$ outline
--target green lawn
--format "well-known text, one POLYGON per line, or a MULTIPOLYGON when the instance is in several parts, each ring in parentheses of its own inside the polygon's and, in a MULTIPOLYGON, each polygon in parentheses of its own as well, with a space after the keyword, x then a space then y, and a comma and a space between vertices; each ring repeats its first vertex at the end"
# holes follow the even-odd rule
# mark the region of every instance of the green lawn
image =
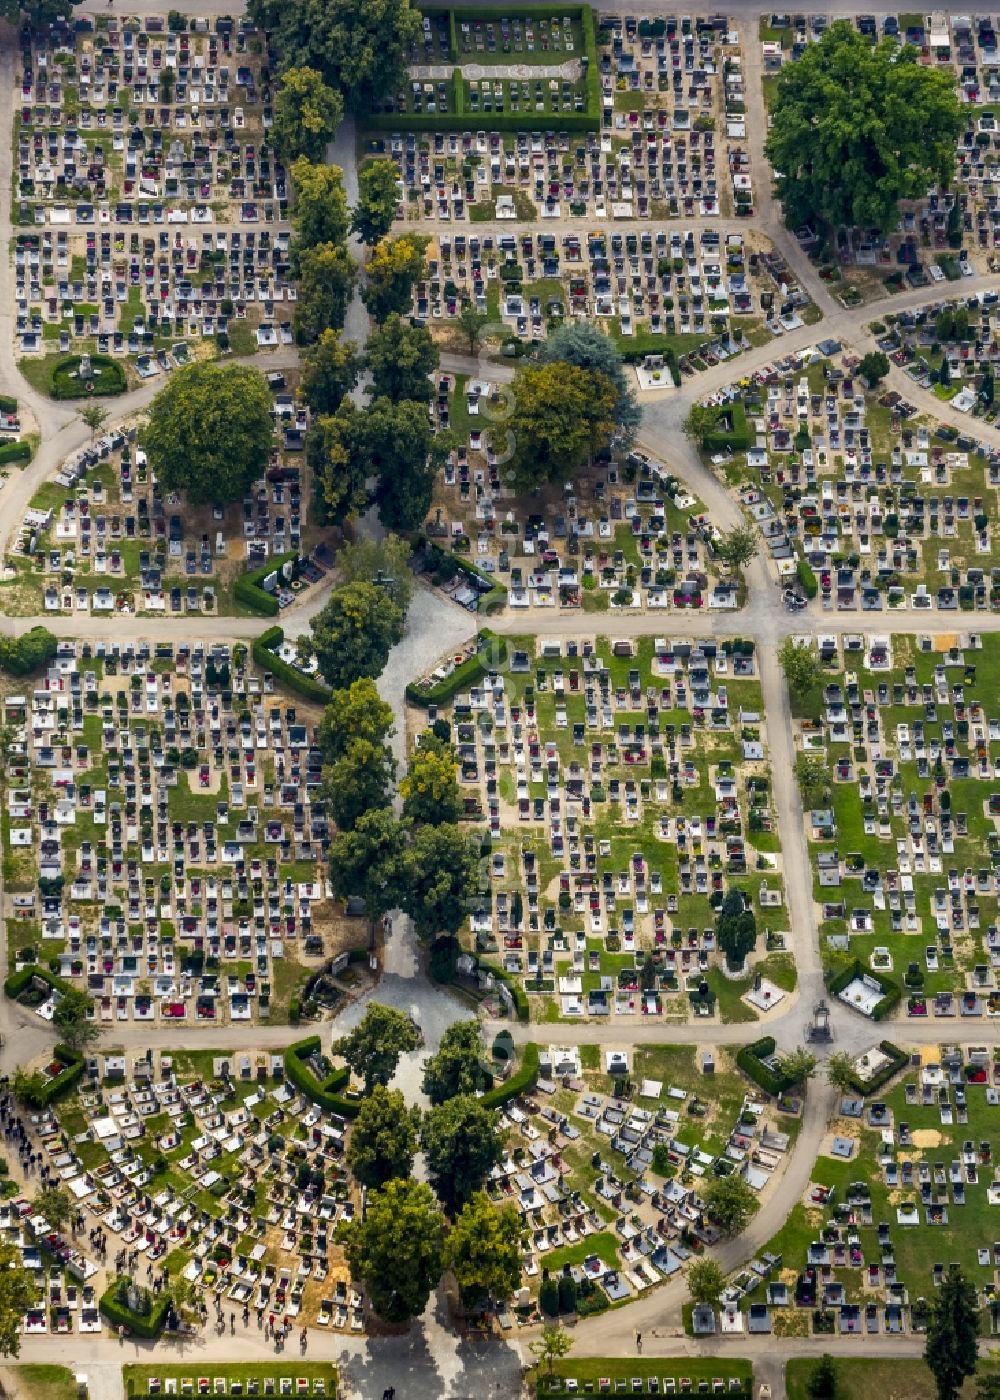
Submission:
MULTIPOLYGON (((925 1363, 920 1359, 901 1358, 869 1360, 855 1358, 836 1358, 838 1384, 837 1400, 929 1400, 935 1393, 934 1381, 925 1363)), ((786 1368, 786 1400, 809 1400, 807 1381, 817 1363, 812 1359, 794 1358, 788 1361, 786 1368)), ((974 1377, 965 1384, 960 1393, 962 1400, 973 1400, 978 1380, 974 1377)), ((997 1363, 982 1362, 978 1375, 997 1374, 997 1363)))
POLYGON ((545 1254, 540 1258, 552 1276, 561 1273, 565 1265, 578 1266, 591 1255, 596 1255, 610 1268, 618 1268, 620 1262, 618 1256, 618 1239, 612 1232, 603 1231, 589 1235, 575 1244, 545 1254))
POLYGON ((29 1364, 16 1367, 16 1377, 19 1391, 23 1391, 28 1400, 76 1400, 77 1390, 74 1374, 70 1369, 59 1365, 29 1364))

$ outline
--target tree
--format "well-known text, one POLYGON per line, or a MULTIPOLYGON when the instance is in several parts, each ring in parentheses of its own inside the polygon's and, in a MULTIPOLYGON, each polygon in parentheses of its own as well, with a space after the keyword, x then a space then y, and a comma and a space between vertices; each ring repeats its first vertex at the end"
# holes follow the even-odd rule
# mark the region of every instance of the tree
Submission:
POLYGON ((456 823, 462 814, 463 804, 456 775, 457 760, 452 745, 435 738, 429 731, 425 731, 410 759, 407 775, 399 786, 403 799, 403 816, 415 823, 456 823))
POLYGON ((413 920, 418 937, 428 940, 442 933, 456 934, 464 921, 478 887, 479 859, 478 846, 456 824, 423 825, 415 831, 406 858, 406 889, 403 906, 413 920))
POLYGON ((857 373, 874 389, 880 381, 888 375, 890 368, 888 357, 881 351, 867 352, 860 361, 857 367, 857 373))
POLYGON ((314 343, 326 330, 343 328, 355 276, 354 266, 345 244, 323 243, 300 251, 298 255, 299 283, 293 322, 296 336, 301 343, 314 343))
POLYGON ((401 904, 405 893, 406 857, 406 829, 387 807, 378 807, 359 816, 351 830, 338 832, 331 842, 329 850, 329 870, 334 892, 341 899, 358 898, 363 900, 371 931, 377 918, 401 904))
POLYGON ((353 1278, 364 1283, 369 1300, 376 1313, 387 1323, 401 1324, 422 1313, 441 1275, 444 1219, 428 1185, 411 1180, 393 1180, 369 1196, 365 1216, 339 1228, 338 1235, 343 1242, 353 1278))
POLYGON ((72 9, 71 0, 0 0, 0 17, 12 25, 17 25, 22 15, 34 33, 40 33, 55 21, 70 16, 72 9))
POLYGON ((759 1207, 758 1196, 741 1176, 733 1175, 713 1178, 705 1187, 704 1198, 709 1212, 725 1235, 734 1236, 744 1229, 759 1207))
POLYGON ((322 162, 327 146, 333 139, 344 114, 342 96, 325 82, 321 73, 314 68, 304 66, 285 69, 282 73, 274 106, 273 131, 275 143, 285 162, 292 162, 302 157, 314 162, 322 162))
POLYGON ((482 330, 490 323, 490 318, 487 313, 479 311, 471 301, 465 301, 457 319, 457 324, 468 339, 470 355, 474 355, 480 340, 482 330))
POLYGON ((285 68, 307 64, 317 67, 330 87, 342 96, 347 110, 364 116, 406 83, 409 49, 421 36, 420 13, 405 0, 367 0, 363 5, 354 0, 324 0, 323 5, 304 0, 250 0, 248 11, 255 26, 273 31, 273 41, 285 68))
POLYGON ((703 448, 711 435, 717 431, 722 421, 723 415, 721 407, 712 405, 708 406, 696 403, 691 406, 682 424, 682 430, 685 436, 703 448))
POLYGON ((731 573, 737 576, 742 576, 744 568, 758 553, 758 535, 752 527, 745 525, 738 525, 722 536, 714 546, 715 554, 731 573))
POLYGON ((612 415, 618 437, 626 444, 634 439, 642 420, 642 410, 626 372, 622 356, 615 342, 591 321, 574 320, 563 323, 549 335, 539 348, 538 357, 541 363, 562 362, 602 375, 612 383, 616 397, 612 415))
POLYGON ((425 252, 429 239, 407 233, 394 239, 384 238, 376 244, 366 267, 367 282, 362 292, 363 300, 375 322, 382 322, 392 313, 405 314, 410 310, 414 285, 425 276, 425 252))
POLYGON ((800 644, 791 637, 786 637, 778 650, 778 661, 791 693, 795 698, 802 699, 818 684, 822 677, 822 665, 818 655, 809 644, 800 644))
POLYGON ((79 416, 83 423, 90 429, 92 441, 109 416, 108 411, 98 404, 92 403, 80 410, 79 416))
POLYGON ((374 498, 383 524, 389 529, 406 532, 422 526, 430 506, 435 476, 449 449, 448 434, 435 434, 428 418, 426 404, 409 401, 395 403, 382 396, 364 410, 345 398, 335 415, 321 420, 322 442, 317 442, 310 457, 331 516, 338 520, 356 512, 364 500, 364 483, 375 478, 374 498))
POLYGON ((756 945, 757 935, 756 918, 742 890, 733 888, 725 897, 717 920, 716 935, 718 946, 725 955, 730 969, 736 970, 742 967, 746 958, 756 945))
POLYGON ((254 482, 264 476, 272 441, 274 424, 272 399, 263 375, 258 370, 245 366, 200 362, 176 370, 153 401, 142 437, 151 467, 164 493, 180 492, 192 506, 239 500, 254 482))
POLYGON ((292 165, 291 171, 295 192, 293 223, 296 233, 296 249, 297 253, 326 244, 343 245, 347 236, 350 218, 342 171, 339 167, 312 161, 301 155, 292 165))
POLYGON ((24 1314, 40 1300, 40 1292, 34 1281, 33 1273, 25 1268, 23 1256, 20 1250, 12 1244, 2 1243, 0 1247, 0 1355, 18 1357, 24 1314))
POLYGON ((317 742, 325 764, 331 764, 342 758, 356 739, 366 739, 377 746, 384 746, 395 732, 392 706, 382 700, 371 677, 363 677, 353 682, 349 687, 332 692, 317 730, 317 742))
POLYGON ((458 1095, 472 1095, 489 1087, 491 1077, 482 1062, 480 1028, 478 1020, 466 1020, 453 1023, 443 1034, 438 1051, 423 1062, 423 1090, 433 1105, 439 1104, 458 1095))
POLYGON ((335 413, 343 399, 352 392, 358 381, 363 361, 352 342, 342 340, 337 329, 326 328, 302 357, 301 391, 312 412, 317 415, 327 415, 335 413))
POLYGON ((857 1085, 857 1076, 853 1059, 847 1051, 832 1051, 826 1059, 824 1068, 827 1082, 841 1093, 855 1092, 857 1085))
POLYGON ((950 362, 947 352, 942 357, 938 378, 938 382, 943 386, 947 387, 951 382, 951 373, 950 362))
POLYGON ((173 1310, 182 1319, 195 1312, 198 1299, 198 1293, 193 1281, 185 1277, 182 1272, 172 1277, 167 1287, 167 1291, 173 1310))
POLYGON ((368 535, 363 535, 342 547, 336 560, 342 580, 347 583, 358 582, 375 583, 387 593, 405 614, 412 596, 414 580, 410 565, 411 547, 409 542, 390 532, 377 540, 368 535))
POLYGON ((687 1275, 687 1283, 690 1296, 694 1303, 713 1306, 717 1304, 725 1283, 725 1276, 715 1260, 705 1257, 693 1261, 689 1267, 687 1275))
POLYGON ((347 1150, 347 1163, 357 1180, 370 1190, 380 1188, 393 1178, 404 1178, 410 1175, 417 1145, 420 1114, 416 1108, 408 1108, 401 1092, 377 1083, 363 1100, 351 1129, 347 1150))
POLYGON ((370 335, 366 349, 366 365, 373 378, 372 397, 384 396, 393 401, 410 400, 428 403, 432 394, 432 385, 429 376, 438 366, 441 359, 429 329, 411 326, 396 313, 391 313, 370 335))
POLYGON ((14 1073, 13 1084, 14 1095, 20 1103, 36 1108, 41 1107, 44 1101, 44 1094, 46 1086, 46 1079, 40 1070, 28 1071, 21 1066, 17 1066, 14 1073))
POLYGON ((813 1368, 806 1382, 806 1389, 812 1400, 834 1400, 838 1390, 838 1379, 835 1364, 832 1355, 824 1353, 813 1368))
POLYGON ((781 68, 765 153, 776 175, 776 189, 789 228, 807 224, 825 233, 844 227, 877 227, 885 232, 897 224, 899 200, 924 198, 930 184, 948 188, 954 167, 956 140, 965 126, 950 75, 921 65, 919 51, 888 38, 872 46, 848 21, 837 21, 795 62, 781 68))
POLYGON ((606 375, 559 361, 519 369, 512 385, 513 410, 508 424, 515 440, 511 467, 514 484, 519 490, 536 489, 549 483, 562 484, 593 459, 594 455, 607 444, 614 427, 614 411, 617 400, 615 386, 606 375))
POLYGON ((573 1347, 575 1339, 571 1334, 558 1326, 545 1327, 541 1335, 528 1343, 529 1350, 536 1356, 538 1365, 547 1364, 550 1375, 554 1369, 554 1363, 567 1355, 573 1347))
POLYGON ((444 1265, 454 1274, 464 1305, 472 1308, 489 1307, 493 1301, 507 1299, 520 1284, 522 1263, 520 1219, 513 1205, 498 1209, 485 1192, 475 1192, 459 1213, 445 1243, 444 1265))
POLYGON ((306 458, 319 492, 323 523, 342 525, 364 511, 367 505, 367 483, 365 462, 351 452, 351 439, 344 426, 353 422, 357 411, 353 403, 345 399, 334 413, 313 418, 307 431, 305 443, 306 458))
POLYGON ((91 997, 80 989, 71 987, 62 992, 53 1012, 53 1025, 59 1032, 61 1040, 73 1051, 83 1050, 95 1043, 101 1036, 101 1026, 92 1019, 94 1003, 91 997))
POLYGON ((16 676, 28 675, 46 665, 56 657, 59 645, 58 638, 48 629, 43 626, 34 626, 17 638, 0 636, 0 670, 16 676))
POLYGON ((62 1231, 74 1216, 75 1210, 68 1193, 64 1187, 56 1185, 44 1188, 35 1196, 33 1204, 35 1212, 46 1221, 51 1228, 58 1232, 62 1231))
POLYGON ((803 1047, 799 1047, 780 1057, 780 1064, 782 1072, 789 1078, 793 1085, 802 1086, 815 1074, 817 1063, 816 1056, 803 1047))
POLYGON ((824 761, 818 757, 805 753, 799 753, 796 758, 794 770, 796 779, 799 786, 803 805, 809 808, 816 807, 827 800, 830 790, 830 781, 828 769, 824 761))
POLYGON ((346 1060, 353 1072, 363 1079, 366 1093, 370 1093, 376 1084, 387 1085, 395 1072, 401 1055, 416 1049, 418 1042, 418 1033, 411 1019, 395 1008, 371 1000, 367 1005, 364 1016, 355 1028, 346 1035, 333 1042, 332 1051, 346 1060))
POLYGON ((373 584, 353 583, 340 586, 332 591, 325 607, 311 621, 316 660, 321 675, 333 688, 344 688, 362 676, 378 676, 384 668, 391 648, 402 638, 403 614, 390 596, 373 584))
POLYGON ((976 1370, 979 1317, 976 1287, 964 1274, 959 1265, 951 1264, 930 1307, 927 1329, 924 1358, 935 1380, 938 1400, 956 1400, 966 1379, 976 1370))
POLYGON ((396 764, 391 752, 382 745, 366 738, 359 737, 352 740, 338 759, 323 769, 321 792, 339 829, 344 832, 353 829, 360 817, 371 810, 388 807, 391 802, 391 790, 396 764))
POLYGON ((496 1114, 471 1095, 459 1095, 431 1108, 425 1116, 421 1136, 428 1172, 437 1195, 447 1213, 453 1217, 484 1184, 491 1168, 499 1162, 503 1154, 503 1137, 498 1127, 496 1114))
POLYGON ((388 234, 392 226, 400 197, 399 174, 396 164, 392 159, 384 158, 370 161, 361 168, 358 175, 358 201, 352 214, 351 227, 365 245, 373 245, 388 234))

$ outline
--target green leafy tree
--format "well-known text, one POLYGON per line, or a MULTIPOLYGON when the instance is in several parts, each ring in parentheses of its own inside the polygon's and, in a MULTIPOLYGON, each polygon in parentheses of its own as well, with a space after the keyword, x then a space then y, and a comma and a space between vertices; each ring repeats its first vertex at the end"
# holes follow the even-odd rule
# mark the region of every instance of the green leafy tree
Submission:
POLYGON ((356 739, 365 739, 378 746, 385 746, 395 731, 392 707, 380 697, 372 678, 364 677, 355 681, 348 687, 332 692, 317 730, 317 742, 325 764, 332 764, 342 757, 356 739))
POLYGON ((857 370, 858 374, 873 388, 888 375, 890 368, 888 357, 881 351, 867 352, 858 363, 857 370))
POLYGON ((900 200, 921 199, 931 184, 947 187, 954 171, 956 141, 965 125, 950 74, 922 65, 918 50, 886 39, 872 46, 850 21, 837 21, 796 62, 783 65, 770 115, 770 130, 764 151, 776 175, 776 191, 789 227, 809 224, 825 233, 841 227, 877 227, 886 232, 897 223, 900 200))
POLYGON ((686 1275, 689 1294, 694 1303, 712 1306, 717 1304, 725 1284, 725 1276, 715 1260, 707 1257, 693 1260, 686 1275))
POLYGON ((403 815, 413 822, 439 824, 457 822, 462 814, 463 804, 456 775, 457 761, 452 745, 435 738, 429 731, 425 731, 411 757, 407 774, 399 786, 403 797, 403 815))
POLYGON ((752 909, 748 905, 743 891, 737 888, 728 891, 721 907, 716 927, 716 937, 719 948, 725 954, 729 968, 735 970, 743 966, 746 958, 756 945, 757 935, 756 919, 752 909))
POLYGON ((809 1079, 815 1074, 817 1063, 816 1056, 803 1047, 799 1047, 780 1057, 781 1068, 795 1086, 804 1086, 809 1079))
POLYGON ((515 443, 510 472, 518 490, 536 489, 549 483, 561 484, 590 463, 597 452, 607 445, 614 427, 614 413, 617 397, 614 385, 604 374, 579 368, 562 360, 523 368, 516 373, 512 388, 513 410, 509 424, 515 443))
POLYGON ((717 406, 694 403, 691 407, 682 424, 682 430, 685 436, 703 448, 711 435, 718 431, 723 419, 722 409, 717 406))
POLYGON ((809 1376, 806 1383, 806 1388, 809 1396, 814 1400, 834 1400, 838 1392, 838 1378, 835 1364, 832 1356, 825 1352, 819 1359, 809 1376))
POLYGON ((364 535, 342 547, 336 560, 342 580, 347 583, 358 582, 375 583, 387 593, 405 614, 413 593, 414 579, 410 565, 411 547, 409 542, 390 532, 377 540, 368 535, 364 535))
POLYGON ((942 357, 938 378, 938 382, 945 387, 949 386, 952 378, 949 358, 946 352, 942 357))
POLYGON ((553 1372, 555 1363, 565 1357, 572 1349, 575 1339, 569 1332, 558 1326, 549 1326, 544 1328, 542 1334, 528 1342, 529 1349, 536 1358, 536 1365, 546 1365, 550 1376, 553 1372))
POLYGON ((332 1044, 333 1053, 344 1058, 354 1073, 363 1079, 366 1093, 370 1093, 376 1084, 386 1086, 395 1072, 401 1055, 416 1049, 418 1042, 418 1032, 409 1017, 395 1008, 375 1001, 369 1001, 364 1016, 355 1028, 332 1044))
POLYGON ((254 482, 264 475, 273 438, 272 400, 262 373, 250 367, 203 362, 177 369, 153 401, 142 437, 150 465, 164 492, 180 492, 192 506, 239 500, 254 482))
POLYGON ((14 1095, 20 1103, 36 1108, 42 1106, 46 1084, 46 1079, 40 1070, 29 1071, 18 1065, 15 1070, 13 1081, 14 1095))
POLYGON ((321 792, 340 831, 352 830, 361 816, 369 811, 390 806, 392 782, 395 771, 395 761, 390 751, 380 744, 359 737, 352 740, 338 759, 323 769, 321 792))
POLYGON ((0 17, 16 27, 22 17, 35 33, 41 33, 56 20, 68 17, 72 11, 70 0, 26 0, 0 0, 0 17))
POLYGON ((83 1050, 97 1042, 102 1034, 100 1025, 92 1019, 94 1003, 91 997, 80 989, 70 987, 61 994, 54 1010, 52 1019, 63 1043, 75 1051, 83 1050))
POLYGON ((369 1301, 377 1314, 386 1322, 398 1325, 422 1314, 442 1272, 444 1218, 427 1184, 410 1180, 393 1180, 369 1196, 364 1219, 356 1219, 338 1230, 354 1279, 365 1285, 369 1301))
POLYGON ((293 322, 297 340, 306 344, 317 341, 327 329, 343 329, 355 275, 354 265, 344 244, 324 243, 301 250, 298 255, 299 283, 293 322))
POLYGON ((737 525, 721 537, 714 547, 714 552, 729 572, 737 576, 742 576, 744 569, 758 553, 758 535, 752 527, 745 525, 737 525))
POLYGON ((743 1231, 759 1207, 759 1200, 756 1194, 743 1178, 735 1175, 713 1178, 706 1186, 702 1194, 711 1217, 715 1220, 724 1235, 733 1236, 743 1231))
POLYGON ((325 244, 342 245, 346 240, 350 219, 347 199, 343 182, 343 173, 339 167, 312 161, 301 155, 292 165, 291 170, 295 193, 293 223, 296 234, 296 249, 299 253, 325 244))
POLYGON ((407 828, 394 817, 389 807, 377 807, 360 815, 351 830, 337 832, 329 847, 329 872, 335 894, 341 899, 354 898, 363 899, 372 932, 375 920, 401 904, 405 895, 407 874, 407 828))
POLYGON ((56 657, 58 650, 58 638, 44 626, 34 626, 17 638, 0 636, 0 670, 15 676, 28 675, 46 665, 56 657))
POLYGON ((479 1021, 466 1020, 454 1023, 445 1030, 437 1052, 423 1062, 423 1089, 432 1104, 439 1104, 458 1095, 473 1095, 487 1088, 491 1077, 483 1064, 479 1021))
POLYGON ((433 388, 429 376, 439 367, 440 357, 430 331, 423 327, 414 327, 393 312, 372 333, 366 346, 366 364, 373 380, 372 397, 384 396, 393 401, 410 400, 426 403, 431 399, 433 388))
POLYGON ((373 584, 353 583, 333 589, 325 606, 311 621, 316 660, 321 676, 334 688, 346 687, 362 676, 378 676, 384 668, 391 648, 402 638, 403 614, 391 597, 373 584))
POLYGON ((98 404, 92 403, 80 410, 79 416, 81 420, 90 430, 92 441, 108 417, 108 411, 98 404))
POLYGON ((73 1217, 75 1211, 66 1188, 56 1185, 46 1187, 35 1196, 33 1204, 36 1212, 48 1222, 49 1226, 58 1232, 63 1230, 73 1217))
POLYGON ((412 919, 418 936, 428 941, 440 934, 456 934, 465 920, 478 887, 479 860, 478 845, 457 825, 423 825, 414 832, 407 856, 406 892, 403 906, 412 919))
POLYGON ((324 524, 343 524, 363 512, 367 504, 367 484, 365 463, 351 451, 357 411, 351 401, 345 399, 336 412, 315 417, 308 427, 305 443, 306 458, 319 492, 324 524))
POLYGON ((274 106, 273 131, 275 144, 285 160, 291 162, 303 157, 313 162, 320 162, 343 117, 343 102, 340 94, 327 85, 321 73, 313 67, 285 68, 281 75, 274 106))
POLYGON ((0 1355, 18 1357, 24 1314, 40 1301, 40 1292, 34 1281, 33 1273, 26 1268, 21 1251, 12 1244, 4 1243, 0 1245, 0 1355))
POLYGON ((429 1175, 437 1195, 447 1213, 453 1217, 484 1184, 491 1168, 501 1160, 503 1153, 503 1137, 498 1127, 496 1114, 471 1095, 459 1095, 431 1108, 424 1117, 421 1139, 429 1175))
POLYGON ((826 763, 818 757, 810 754, 800 753, 796 757, 794 769, 796 780, 800 789, 803 805, 808 808, 818 807, 828 799, 830 791, 830 776, 826 763))
POLYGON ((522 1260, 521 1247, 521 1222, 513 1205, 498 1209, 485 1192, 477 1191, 469 1199, 458 1215, 445 1243, 444 1264, 455 1276, 464 1306, 472 1308, 490 1307, 493 1302, 506 1300, 520 1284, 522 1260))
POLYGON ((487 313, 479 311, 471 301, 465 301, 457 319, 457 325, 468 339, 470 356, 475 354, 483 329, 490 323, 490 318, 487 313))
POLYGON ((321 333, 315 343, 302 355, 301 391, 313 413, 319 415, 329 415, 335 413, 343 399, 352 392, 358 381, 363 361, 352 342, 342 340, 338 330, 329 327, 321 333))
POLYGON ((952 1264, 947 1271, 930 1307, 925 1344, 924 1359, 935 1380, 938 1400, 957 1400, 966 1379, 975 1373, 978 1355, 979 1314, 976 1287, 965 1275, 959 1266, 952 1264))
POLYGON ((642 420, 642 409, 638 402, 621 354, 615 342, 591 321, 575 320, 564 322, 546 337, 539 349, 538 356, 541 363, 564 362, 584 370, 599 373, 612 382, 616 395, 612 416, 619 439, 626 443, 634 439, 642 420))
POLYGON ((422 30, 420 13, 405 0, 325 0, 321 5, 314 0, 250 0, 247 10, 255 26, 273 31, 273 40, 284 67, 311 65, 319 69, 328 85, 342 95, 347 110, 364 117, 406 83, 409 47, 420 38, 422 30))
POLYGON ((371 161, 362 167, 358 175, 358 201, 352 214, 351 227, 364 244, 371 246, 377 243, 388 234, 392 226, 400 198, 399 172, 393 159, 384 158, 371 161))
POLYGON ((413 234, 407 234, 394 238, 384 238, 375 245, 366 267, 366 283, 362 291, 362 297, 373 319, 380 323, 394 312, 401 315, 409 313, 415 284, 424 277, 426 271, 425 254, 429 239, 413 234))
POLYGON ((822 680, 823 668, 817 653, 810 644, 801 645, 793 637, 786 637, 778 650, 778 662, 792 695, 799 699, 804 698, 822 680))
POLYGON ((375 1084, 370 1093, 363 1099, 351 1129, 347 1152, 347 1163, 357 1180, 370 1190, 383 1187, 391 1179, 409 1177, 417 1147, 420 1114, 417 1108, 408 1108, 401 1092, 387 1089, 383 1084, 375 1084))
POLYGON ((832 1051, 825 1060, 824 1069, 827 1082, 841 1093, 850 1093, 855 1091, 857 1082, 857 1075, 853 1059, 847 1051, 832 1051))

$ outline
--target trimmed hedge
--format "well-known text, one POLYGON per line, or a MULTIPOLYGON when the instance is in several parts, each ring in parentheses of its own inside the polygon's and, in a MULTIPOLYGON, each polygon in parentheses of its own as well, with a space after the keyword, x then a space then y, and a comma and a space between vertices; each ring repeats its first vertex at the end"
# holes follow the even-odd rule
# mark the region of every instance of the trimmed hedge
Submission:
POLYGON ((767 1036, 739 1049, 736 1058, 737 1066, 759 1087, 771 1096, 777 1097, 792 1087, 795 1081, 785 1073, 776 1073, 764 1063, 764 1059, 774 1054, 776 1043, 773 1037, 767 1036))
POLYGON ((277 599, 260 586, 266 576, 287 562, 299 558, 298 551, 292 550, 270 558, 266 563, 240 577, 234 587, 234 597, 251 609, 266 616, 275 616, 280 611, 277 599))
POLYGON ((117 1279, 102 1295, 99 1306, 101 1312, 115 1329, 122 1326, 133 1335, 145 1339, 157 1339, 162 1332, 171 1304, 168 1295, 154 1296, 149 1315, 136 1314, 117 1298, 116 1293, 123 1279, 117 1279))
POLYGON ((26 965, 19 970, 9 975, 4 982, 4 992, 9 999, 16 1000, 35 977, 47 983, 54 990, 64 993, 70 989, 69 984, 40 964, 34 963, 26 965))
POLYGON ((831 996, 837 996, 857 977, 866 976, 877 982, 883 993, 882 999, 876 1004, 872 1012, 871 1020, 880 1021, 889 1016, 901 999, 902 989, 888 977, 865 966, 860 960, 856 958, 838 971, 831 973, 827 981, 828 990, 831 996))
POLYGON ((341 1096, 337 1091, 344 1088, 349 1081, 349 1071, 345 1068, 335 1070, 322 1084, 303 1061, 322 1049, 319 1035, 313 1035, 286 1048, 283 1055, 285 1078, 320 1108, 348 1119, 356 1117, 360 1108, 360 1100, 349 1100, 341 1096))
POLYGON ((748 450, 750 443, 750 433, 743 404, 738 399, 725 407, 732 420, 732 428, 728 431, 721 431, 708 434, 703 441, 702 446, 707 452, 719 452, 727 449, 735 453, 748 450))
POLYGON ((63 1044, 56 1044, 53 1048, 53 1056, 66 1066, 59 1074, 47 1082, 38 1094, 32 1095, 29 1106, 37 1110, 42 1110, 69 1092, 77 1083, 83 1075, 85 1067, 83 1054, 63 1044))
POLYGON ((92 354, 91 358, 93 390, 88 390, 85 383, 77 377, 71 377, 71 371, 78 370, 82 360, 82 355, 71 355, 57 361, 52 367, 49 394, 56 400, 73 400, 103 396, 115 396, 125 393, 128 387, 126 374, 122 365, 108 355, 92 354))
POLYGON ((27 442, 19 441, 0 444, 0 464, 23 461, 31 461, 31 447, 27 442))
POLYGON ((811 600, 817 596, 818 590, 818 582, 814 572, 805 559, 799 558, 796 567, 796 577, 806 597, 811 600))
POLYGON ((5 394, 0 394, 0 411, 6 412, 12 414, 17 412, 18 400, 13 396, 5 394))
POLYGON ((529 1005, 527 996, 521 984, 510 976, 506 971, 497 965, 481 961, 478 965, 480 969, 489 973, 506 986, 512 997, 517 1015, 519 1021, 525 1022, 529 1021, 529 1005))
POLYGON ((480 1101, 485 1108, 492 1109, 499 1108, 535 1087, 539 1076, 539 1052, 536 1044, 530 1042, 525 1045, 521 1066, 505 1081, 483 1095, 480 1101))
POLYGON ((476 652, 455 668, 453 672, 435 685, 422 689, 416 683, 410 682, 406 688, 406 697, 412 703, 424 708, 433 705, 446 703, 461 691, 469 688, 484 676, 488 670, 505 661, 507 653, 507 642, 487 629, 482 629, 478 635, 478 648, 476 652), (483 660, 483 651, 489 649, 489 657, 483 660))
POLYGON ((879 1049, 890 1058, 891 1063, 885 1066, 868 1081, 863 1081, 857 1076, 852 1077, 852 1088, 861 1098, 873 1095, 909 1064, 909 1055, 887 1039, 880 1043, 879 1049))
POLYGON ((284 631, 279 625, 268 629, 253 641, 251 651, 254 662, 263 669, 268 670, 285 685, 310 700, 323 704, 328 700, 331 692, 329 687, 286 662, 276 654, 276 649, 284 641, 284 631))

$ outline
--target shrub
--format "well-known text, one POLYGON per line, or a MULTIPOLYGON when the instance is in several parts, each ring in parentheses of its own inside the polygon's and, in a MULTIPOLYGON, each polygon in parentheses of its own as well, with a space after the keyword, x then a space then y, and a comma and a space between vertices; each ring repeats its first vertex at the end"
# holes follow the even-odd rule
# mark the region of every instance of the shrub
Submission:
POLYGON ((741 1048, 736 1057, 737 1066, 755 1083, 769 1095, 776 1097, 790 1089, 795 1081, 783 1072, 776 1072, 762 1061, 774 1054, 776 1043, 773 1037, 767 1036, 741 1048))
POLYGON ((0 448, 0 464, 12 462, 31 461, 31 447, 26 441, 4 443, 0 448))
MULTIPOLYGON (((133 1335, 145 1339, 156 1339, 162 1331, 171 1306, 169 1296, 150 1297, 149 1312, 138 1313, 131 1310, 127 1303, 127 1289, 133 1281, 129 1278, 117 1278, 100 1298, 100 1310, 115 1331, 120 1325, 133 1335)), ((148 1291, 142 1290, 148 1298, 148 1291)))
POLYGON ((58 360, 52 368, 50 394, 56 400, 68 400, 101 396, 112 396, 124 393, 127 388, 127 379, 124 368, 119 362, 106 355, 95 354, 91 356, 91 378, 85 382, 76 376, 83 358, 79 355, 71 355, 58 360), (93 385, 92 389, 87 388, 88 383, 93 385))
POLYGON ((498 638, 488 629, 482 629, 478 635, 477 651, 454 669, 452 673, 436 684, 424 687, 411 682, 406 688, 406 695, 410 702, 424 708, 445 703, 461 691, 469 688, 486 675, 487 671, 506 660, 507 644, 502 638, 498 638))
POLYGON ((545 1278, 540 1286, 539 1293, 539 1306, 546 1315, 553 1317, 558 1315, 560 1307, 560 1293, 558 1284, 551 1278, 545 1278))
POLYGON ((796 577, 807 599, 814 599, 818 591, 818 583, 815 574, 807 562, 800 558, 797 563, 796 570, 796 577))
POLYGON ((349 1072, 345 1067, 335 1071, 321 1084, 305 1061, 318 1052, 321 1047, 320 1037, 315 1035, 288 1046, 283 1055, 285 1079, 320 1108, 345 1118, 354 1118, 360 1110, 360 1101, 343 1098, 338 1091, 344 1088, 349 1080, 349 1072))
POLYGON ((276 616, 279 610, 278 599, 263 589, 261 585, 264 578, 287 562, 298 558, 298 551, 289 551, 271 558, 264 564, 240 577, 233 588, 235 598, 254 611, 267 616, 276 616))
POLYGON ((268 671, 289 688, 309 699, 325 705, 331 692, 328 687, 316 678, 306 674, 297 667, 286 662, 276 654, 276 649, 284 639, 283 629, 278 625, 268 629, 253 641, 251 651, 255 664, 268 671))
POLYGON ((530 1042, 525 1045, 520 1067, 505 1081, 483 1095, 481 1101, 484 1107, 491 1109, 499 1108, 534 1088, 537 1082, 539 1073, 539 1054, 537 1045, 530 1042))

